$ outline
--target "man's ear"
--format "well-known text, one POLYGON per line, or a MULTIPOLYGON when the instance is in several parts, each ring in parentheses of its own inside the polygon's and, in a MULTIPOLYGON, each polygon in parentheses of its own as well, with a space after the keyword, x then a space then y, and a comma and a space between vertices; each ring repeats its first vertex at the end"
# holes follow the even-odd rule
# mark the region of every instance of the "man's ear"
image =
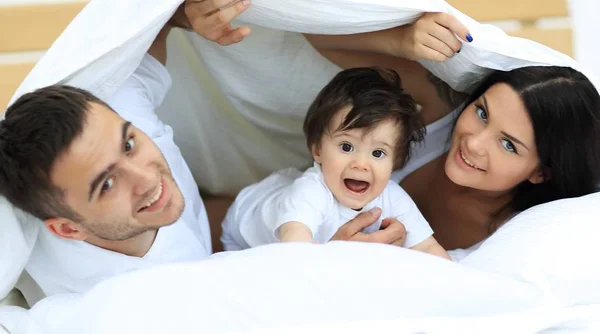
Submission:
POLYGON ((314 160, 319 164, 321 164, 321 154, 319 145, 313 144, 311 150, 312 155, 314 160))
POLYGON ((46 228, 52 233, 57 236, 62 238, 74 240, 83 241, 87 239, 89 235, 86 231, 82 230, 81 226, 77 224, 69 219, 65 218, 51 218, 44 221, 46 228))
POLYGON ((547 181, 551 179, 551 173, 549 168, 547 167, 543 167, 542 169, 537 171, 528 179, 530 183, 535 184, 539 184, 543 182, 547 181))

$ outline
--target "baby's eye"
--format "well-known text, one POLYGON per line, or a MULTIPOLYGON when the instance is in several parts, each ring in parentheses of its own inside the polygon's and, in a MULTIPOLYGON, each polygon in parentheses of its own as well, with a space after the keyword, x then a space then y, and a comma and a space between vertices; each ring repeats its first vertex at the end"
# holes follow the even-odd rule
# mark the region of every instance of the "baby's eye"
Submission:
POLYGON ((340 146, 343 152, 352 152, 353 150, 353 146, 351 144, 347 143, 342 143, 340 146))
POLYGON ((372 156, 379 159, 380 158, 384 157, 387 154, 384 151, 380 150, 375 150, 372 152, 372 156))

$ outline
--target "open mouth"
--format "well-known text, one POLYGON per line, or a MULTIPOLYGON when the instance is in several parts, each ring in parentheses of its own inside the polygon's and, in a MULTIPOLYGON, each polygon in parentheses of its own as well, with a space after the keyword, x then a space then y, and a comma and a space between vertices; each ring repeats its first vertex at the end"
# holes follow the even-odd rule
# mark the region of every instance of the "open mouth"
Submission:
POLYGON ((484 170, 478 167, 470 161, 467 159, 462 150, 459 150, 459 154, 463 162, 468 166, 474 169, 481 170, 479 171, 484 171, 484 170))
POLYGON ((344 183, 345 187, 353 193, 358 194, 363 194, 368 190, 370 186, 369 182, 353 179, 346 178, 345 180, 344 178, 344 183))
POLYGON ((152 198, 141 208, 137 212, 141 212, 146 210, 155 208, 160 199, 162 198, 163 194, 163 184, 162 179, 161 181, 156 192, 152 198))

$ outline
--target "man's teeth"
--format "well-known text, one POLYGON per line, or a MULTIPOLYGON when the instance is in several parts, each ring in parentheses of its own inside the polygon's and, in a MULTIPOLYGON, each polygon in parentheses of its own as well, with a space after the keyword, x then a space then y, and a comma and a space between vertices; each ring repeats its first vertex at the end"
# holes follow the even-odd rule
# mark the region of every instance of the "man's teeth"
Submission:
POLYGON ((157 192, 153 198, 143 207, 143 209, 147 208, 153 204, 159 199, 162 194, 162 189, 163 191, 162 185, 162 181, 159 185, 159 188, 157 192))
POLYGON ((464 155, 462 149, 460 152, 460 155, 464 162, 468 165, 474 168, 477 168, 474 164, 469 161, 464 155))

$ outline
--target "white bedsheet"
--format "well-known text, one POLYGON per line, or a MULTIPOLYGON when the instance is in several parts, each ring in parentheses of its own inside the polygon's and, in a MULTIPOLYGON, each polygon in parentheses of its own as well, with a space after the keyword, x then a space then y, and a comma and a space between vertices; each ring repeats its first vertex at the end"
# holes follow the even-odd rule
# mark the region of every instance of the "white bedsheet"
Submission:
MULTIPOLYGON (((49 298, 39 303, 27 314, 22 314, 25 323, 32 322, 49 334, 92 333, 233 333, 262 332, 270 328, 272 333, 319 329, 337 332, 370 328, 387 329, 397 333, 535 333, 543 329, 571 329, 584 326, 580 318, 592 315, 592 308, 564 307, 538 287, 511 277, 466 267, 429 255, 391 246, 337 242, 324 245, 298 244, 275 244, 235 253, 196 263, 170 265, 132 273, 103 282, 84 296, 64 295, 49 298)), ((38 327, 29 325, 32 334, 38 327)))
MULTIPOLYGON (((487 324, 487 332, 515 324, 505 319, 532 318, 523 328, 547 328, 575 321, 572 309, 582 307, 584 288, 598 281, 595 271, 568 266, 573 259, 597 269, 596 250, 560 257, 552 268, 545 262, 520 262, 504 254, 505 247, 518 247, 511 239, 522 231, 514 228, 488 247, 494 250, 484 254, 485 244, 475 253, 490 264, 487 268, 459 266, 412 252, 377 245, 285 246, 276 245, 213 261, 154 269, 105 282, 85 296, 66 296, 48 299, 27 313, 0 308, 0 322, 22 319, 32 333, 39 327, 50 333, 128 332, 136 325, 151 332, 175 326, 191 326, 199 331, 240 330, 266 326, 315 325, 338 322, 389 320, 402 322, 402 328, 431 328, 441 323, 448 332, 460 328, 477 332, 480 324, 487 324), (510 266, 511 262, 541 264, 525 274, 519 270, 495 271, 494 263, 510 266), (562 265, 575 271, 574 277, 544 274, 562 265), (557 295, 547 277, 557 277, 569 283, 557 295), (288 291, 282 288, 293 281, 299 288, 288 291), (293 317, 281 311, 294 310, 300 313, 293 317), (6 317, 7 313, 24 315, 6 317), (546 318, 534 315, 551 314, 546 318)), ((338 69, 317 54, 297 32, 354 33, 410 22, 422 11, 446 11, 457 15, 470 29, 476 41, 465 45, 462 52, 444 64, 423 63, 426 67, 458 89, 467 89, 490 69, 508 69, 530 65, 562 65, 582 69, 570 58, 533 42, 509 37, 496 28, 478 24, 440 0, 255 0, 241 19, 253 24, 253 33, 241 44, 226 49, 188 34, 174 33, 169 42, 169 67, 176 82, 162 112, 191 126, 183 129, 181 145, 200 185, 215 191, 233 191, 281 163, 300 164, 304 158, 297 145, 303 145, 299 125, 311 97, 338 69), (215 145, 214 132, 231 139, 215 145), (282 160, 267 159, 272 152, 282 160), (222 168, 231 166, 232 175, 222 168)), ((102 98, 109 96, 137 66, 143 53, 182 0, 93 0, 68 28, 21 85, 14 98, 39 87, 60 82, 87 88, 102 98)), ((0 297, 4 297, 19 276, 41 223, 23 216, 4 201, 0 201, 0 297)), ((567 224, 571 216, 581 221, 579 236, 597 236, 597 196, 574 201, 554 224, 567 224), (584 212, 577 216, 567 215, 574 212, 584 212)), ((556 218, 557 214, 548 206, 523 220, 539 221, 556 218)), ((553 235, 545 245, 577 250, 575 237, 557 246, 553 235)), ((503 332, 520 332, 515 327, 503 332)))

